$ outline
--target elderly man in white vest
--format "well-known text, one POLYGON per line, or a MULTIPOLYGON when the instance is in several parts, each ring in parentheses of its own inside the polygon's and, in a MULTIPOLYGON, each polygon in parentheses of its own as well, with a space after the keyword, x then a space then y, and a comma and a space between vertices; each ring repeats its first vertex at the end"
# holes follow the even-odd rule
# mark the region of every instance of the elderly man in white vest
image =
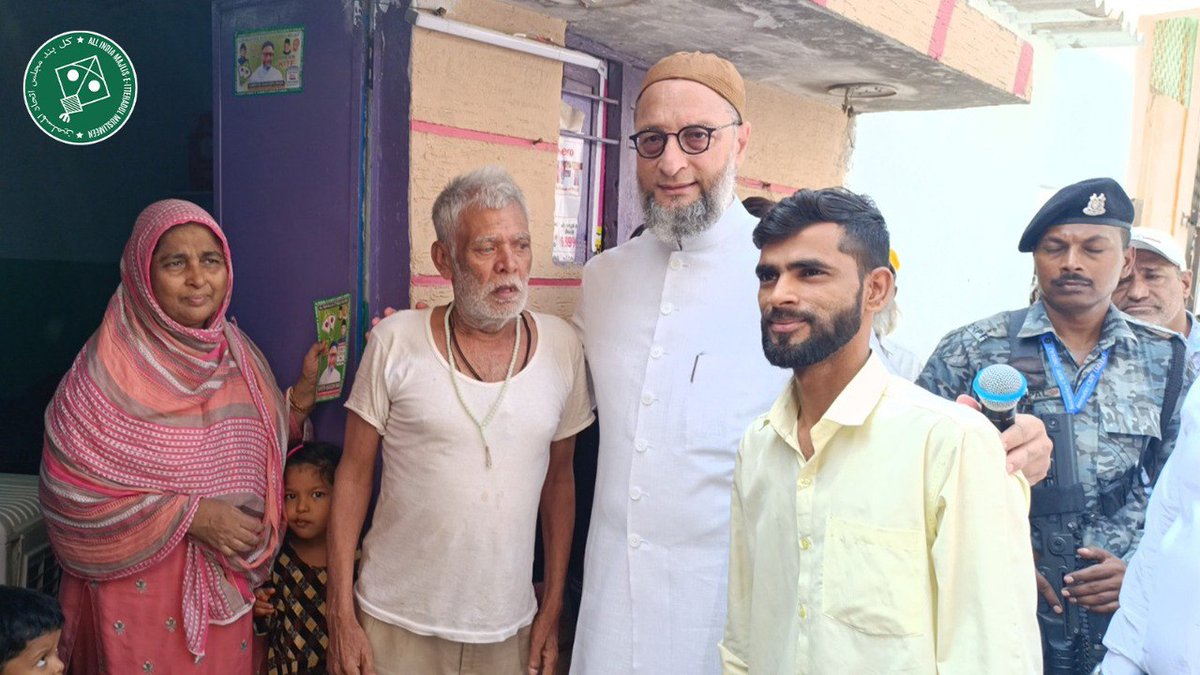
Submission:
POLYGON ((453 179, 434 202, 433 217, 437 238, 430 253, 440 273, 453 284, 454 300, 449 305, 397 312, 374 327, 349 397, 344 456, 337 470, 330 523, 328 594, 331 672, 335 675, 522 675, 529 672, 554 673, 558 647, 557 637, 574 516, 573 457, 575 434, 593 421, 581 346, 571 326, 560 318, 525 310, 533 250, 523 192, 502 168, 486 167, 453 179), (379 500, 363 545, 361 570, 354 581, 354 551, 371 497, 376 461, 382 456, 379 500), (544 591, 536 598, 531 579, 538 509, 542 514, 546 567, 544 591))

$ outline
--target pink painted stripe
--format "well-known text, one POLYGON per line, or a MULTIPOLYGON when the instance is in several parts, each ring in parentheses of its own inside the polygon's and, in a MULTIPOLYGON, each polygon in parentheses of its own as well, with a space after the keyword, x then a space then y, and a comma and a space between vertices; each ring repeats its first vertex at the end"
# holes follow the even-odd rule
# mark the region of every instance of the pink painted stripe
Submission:
POLYGON ((1013 86, 1013 93, 1019 96, 1024 97, 1027 91, 1033 65, 1034 51, 1032 44, 1027 42, 1022 42, 1021 51, 1013 86))
MULTIPOLYGON (((529 285, 536 287, 577 287, 581 285, 581 280, 577 278, 529 278, 529 285)), ((410 279, 410 284, 415 287, 446 287, 451 285, 449 280, 439 276, 427 275, 415 275, 410 279)))
POLYGON ((550 152, 557 152, 558 148, 556 142, 548 142, 542 139, 531 140, 507 135, 460 128, 413 119, 410 126, 413 131, 451 138, 456 138, 510 146, 529 148, 550 152))
POLYGON ((813 4, 815 4, 822 7, 826 7, 828 2, 828 0, 812 0, 813 4))
POLYGON ((790 196, 799 189, 791 186, 766 182, 756 179, 738 176, 735 181, 741 186, 755 189, 764 190, 771 192, 790 196))
POLYGON ((941 0, 938 9, 927 53, 932 58, 940 61, 943 56, 953 14, 956 4, 956 0, 941 0))

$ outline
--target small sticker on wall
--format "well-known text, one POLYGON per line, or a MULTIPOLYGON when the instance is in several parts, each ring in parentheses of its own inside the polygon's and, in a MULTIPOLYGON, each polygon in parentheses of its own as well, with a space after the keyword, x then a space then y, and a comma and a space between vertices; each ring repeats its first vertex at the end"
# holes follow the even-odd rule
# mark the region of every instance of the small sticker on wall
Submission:
POLYGON ((235 33, 234 40, 235 95, 249 95, 300 92, 303 86, 303 57, 306 40, 303 26, 291 26, 235 33))
MULTIPOLYGON (((556 265, 575 265, 577 257, 577 234, 581 208, 585 148, 583 139, 561 135, 558 140, 558 169, 555 187, 555 221, 552 260, 556 265)), ((560 106, 560 127, 579 134, 583 126, 583 113, 563 102, 560 106)))
POLYGON ((556 218, 553 241, 553 263, 566 265, 575 263, 577 242, 577 222, 573 220, 565 220, 556 218))

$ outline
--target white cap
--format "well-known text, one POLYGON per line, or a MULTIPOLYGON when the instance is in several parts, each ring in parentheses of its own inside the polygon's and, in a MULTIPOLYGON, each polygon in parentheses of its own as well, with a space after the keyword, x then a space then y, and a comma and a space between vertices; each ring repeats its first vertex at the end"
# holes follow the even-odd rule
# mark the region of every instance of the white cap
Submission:
POLYGON ((1136 249, 1147 250, 1160 256, 1175 265, 1181 270, 1187 271, 1188 267, 1185 261, 1184 251, 1166 232, 1146 227, 1136 227, 1131 230, 1130 245, 1136 249))

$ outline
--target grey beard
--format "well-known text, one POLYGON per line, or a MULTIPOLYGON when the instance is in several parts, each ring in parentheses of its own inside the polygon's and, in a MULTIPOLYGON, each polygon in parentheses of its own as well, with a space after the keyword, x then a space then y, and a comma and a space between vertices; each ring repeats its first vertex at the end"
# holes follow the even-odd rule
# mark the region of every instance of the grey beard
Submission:
POLYGON ((455 315, 460 317, 473 328, 489 332, 494 332, 503 328, 506 324, 519 316, 527 303, 528 286, 521 288, 522 295, 518 302, 506 311, 493 309, 480 295, 455 292, 454 302, 458 313, 455 315))
POLYGON ((702 188, 700 198, 688 205, 674 208, 660 205, 655 199, 652 191, 642 191, 646 229, 652 231, 662 242, 673 246, 677 245, 683 240, 700 234, 708 230, 719 220, 732 197, 737 164, 731 159, 721 177, 710 191, 702 188))
POLYGON ((507 323, 520 315, 528 301, 528 281, 517 278, 504 282, 499 282, 487 285, 480 282, 460 266, 454 261, 455 272, 452 284, 454 291, 454 301, 458 312, 455 316, 460 316, 474 328, 493 332, 500 329, 507 323), (507 308, 493 308, 487 301, 487 296, 499 286, 509 283, 518 287, 521 294, 517 301, 507 308))

